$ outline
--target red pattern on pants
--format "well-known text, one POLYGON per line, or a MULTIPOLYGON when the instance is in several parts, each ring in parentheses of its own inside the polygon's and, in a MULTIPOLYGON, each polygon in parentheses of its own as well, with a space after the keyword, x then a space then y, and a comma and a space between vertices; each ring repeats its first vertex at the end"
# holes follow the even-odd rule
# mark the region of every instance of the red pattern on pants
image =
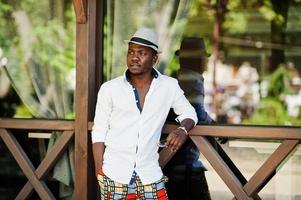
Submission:
POLYGON ((166 193, 165 183, 168 179, 164 176, 158 181, 154 183, 143 185, 138 175, 133 174, 134 182, 129 184, 125 184, 119 183, 114 181, 108 177, 100 170, 98 174, 98 181, 100 186, 101 194, 101 199, 104 200, 138 200, 136 199, 143 200, 168 200, 167 191, 166 193))

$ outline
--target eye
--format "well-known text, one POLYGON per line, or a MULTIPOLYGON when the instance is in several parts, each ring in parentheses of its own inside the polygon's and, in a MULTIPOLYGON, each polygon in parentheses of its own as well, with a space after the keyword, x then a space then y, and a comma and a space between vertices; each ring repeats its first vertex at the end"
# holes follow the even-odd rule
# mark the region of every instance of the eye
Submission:
POLYGON ((141 56, 142 57, 147 55, 147 52, 145 51, 139 51, 139 56, 141 56))
POLYGON ((133 55, 134 54, 132 50, 128 50, 128 55, 133 55))

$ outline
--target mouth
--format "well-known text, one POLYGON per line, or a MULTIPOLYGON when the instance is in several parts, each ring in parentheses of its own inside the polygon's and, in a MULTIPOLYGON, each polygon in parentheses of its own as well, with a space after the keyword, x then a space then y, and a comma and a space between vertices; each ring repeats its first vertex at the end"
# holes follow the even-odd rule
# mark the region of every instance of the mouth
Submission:
POLYGON ((140 68, 142 66, 139 64, 130 64, 130 68, 140 68))

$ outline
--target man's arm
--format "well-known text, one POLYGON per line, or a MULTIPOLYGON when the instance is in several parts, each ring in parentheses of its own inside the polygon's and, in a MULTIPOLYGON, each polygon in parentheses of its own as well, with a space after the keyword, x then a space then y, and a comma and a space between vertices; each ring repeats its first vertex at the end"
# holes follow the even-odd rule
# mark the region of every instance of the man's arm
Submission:
POLYGON ((97 142, 93 144, 93 153, 95 168, 95 173, 97 177, 98 171, 102 168, 103 160, 103 156, 105 148, 105 146, 103 142, 97 142))
POLYGON ((100 88, 99 92, 98 93, 97 102, 95 112, 94 122, 91 133, 91 137, 93 145, 92 147, 96 174, 97 176, 98 171, 102 168, 103 162, 103 155, 105 150, 105 146, 104 143, 107 133, 109 129, 109 121, 112 110, 112 103, 111 99, 110 88, 104 83, 100 88))
POLYGON ((166 145, 174 152, 178 150, 186 140, 188 137, 188 133, 195 125, 195 121, 191 119, 187 118, 180 122, 180 126, 176 129, 171 132, 168 136, 166 141, 166 145))
POLYGON ((190 118, 186 119, 185 119, 180 122, 182 128, 183 126, 188 133, 195 125, 195 121, 192 119, 188 119, 190 118))

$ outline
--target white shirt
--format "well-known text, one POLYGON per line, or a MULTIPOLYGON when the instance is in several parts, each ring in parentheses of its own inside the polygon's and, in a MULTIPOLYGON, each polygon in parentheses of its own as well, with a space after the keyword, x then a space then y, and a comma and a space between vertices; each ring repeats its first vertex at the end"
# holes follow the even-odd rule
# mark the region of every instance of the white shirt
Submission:
POLYGON ((94 121, 94 125, 92 131, 92 143, 104 142, 106 146, 103 159, 103 171, 108 177, 117 182, 121 183, 128 184, 134 171, 138 174, 143 184, 153 183, 161 179, 163 175, 160 167, 158 161, 159 156, 158 151, 158 144, 163 126, 170 109, 174 108, 175 113, 179 115, 177 119, 179 121, 188 118, 192 119, 197 123, 197 117, 194 109, 185 97, 182 90, 180 88, 176 79, 163 75, 157 71, 158 77, 153 79, 148 92, 146 96, 142 112, 138 109, 132 85, 127 80, 125 75, 118 77, 103 84, 99 90, 94 121))

